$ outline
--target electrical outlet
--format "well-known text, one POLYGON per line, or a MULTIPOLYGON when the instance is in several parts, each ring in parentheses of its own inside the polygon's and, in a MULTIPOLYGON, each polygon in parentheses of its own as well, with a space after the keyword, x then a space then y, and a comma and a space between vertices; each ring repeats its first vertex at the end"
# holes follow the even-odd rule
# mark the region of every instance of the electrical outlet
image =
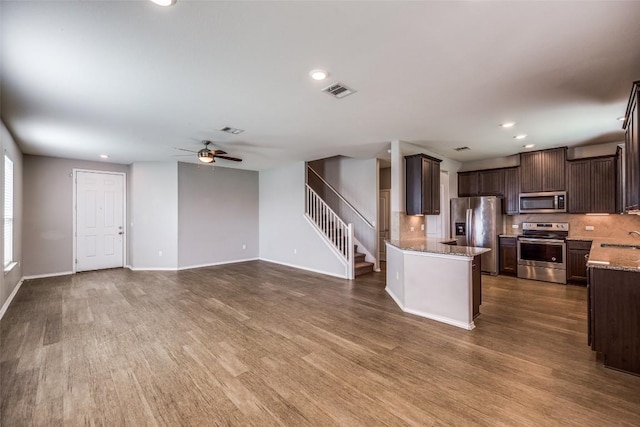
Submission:
POLYGON ((425 229, 425 225, 423 224, 421 224, 421 231, 424 231, 425 229))
POLYGON ((297 254, 297 249, 293 249, 293 253, 296 254, 297 254))
POLYGON ((242 247, 243 250, 246 250, 246 244, 243 244, 242 247))
POLYGON ((162 251, 158 251, 158 256, 161 257, 162 257, 163 253, 162 251))
POLYGON ((399 272, 396 272, 396 279, 399 280, 399 272))
POLYGON ((518 229, 519 227, 519 225, 517 224, 513 224, 511 225, 512 229, 518 229))
POLYGON ((411 233, 412 232, 416 229, 412 226, 410 228, 411 233))
POLYGON ((595 229, 595 227, 593 226, 585 226, 585 230, 590 231, 596 230, 595 229))

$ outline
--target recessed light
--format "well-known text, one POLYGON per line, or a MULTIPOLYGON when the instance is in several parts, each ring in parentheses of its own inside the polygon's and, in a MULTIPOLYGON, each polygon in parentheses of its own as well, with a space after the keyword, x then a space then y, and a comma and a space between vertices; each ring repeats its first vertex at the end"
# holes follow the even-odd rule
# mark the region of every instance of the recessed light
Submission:
POLYGON ((521 140, 526 138, 528 136, 525 134, 520 134, 513 137, 516 139, 521 140))
POLYGON ((523 146, 525 148, 532 148, 536 145, 534 144, 528 144, 523 146))
POLYGON ((155 4, 161 6, 171 6, 175 4, 177 0, 150 0, 155 4))
POLYGON ((100 158, 104 159, 108 159, 110 156, 107 154, 100 154, 100 158))
POLYGON ((310 72, 310 76, 315 80, 323 80, 327 78, 328 76, 328 72, 324 70, 320 69, 315 69, 310 72))
POLYGON ((500 124, 500 127, 505 128, 510 128, 512 127, 517 123, 513 122, 507 122, 500 124))
POLYGON ((619 117, 616 119, 619 121, 623 121, 627 118, 623 116, 619 117))

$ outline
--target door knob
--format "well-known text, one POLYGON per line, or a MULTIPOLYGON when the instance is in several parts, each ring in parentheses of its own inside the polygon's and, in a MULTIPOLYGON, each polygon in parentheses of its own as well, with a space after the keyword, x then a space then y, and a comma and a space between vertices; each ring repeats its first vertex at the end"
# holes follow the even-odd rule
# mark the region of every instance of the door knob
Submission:
POLYGON ((122 235, 125 233, 122 231, 121 231, 117 234, 122 235))

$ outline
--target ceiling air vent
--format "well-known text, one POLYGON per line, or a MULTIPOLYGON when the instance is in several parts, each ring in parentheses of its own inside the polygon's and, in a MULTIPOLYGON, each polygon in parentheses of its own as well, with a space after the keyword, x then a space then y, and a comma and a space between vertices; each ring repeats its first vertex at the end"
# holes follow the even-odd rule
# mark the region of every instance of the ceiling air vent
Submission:
POLYGON ((340 99, 357 92, 355 90, 351 89, 344 85, 340 83, 335 83, 325 88, 321 91, 340 99))
POLYGON ((220 129, 218 130, 225 132, 237 135, 245 131, 244 130, 230 127, 227 126, 220 129))
POLYGON ((463 147, 459 147, 453 149, 456 151, 463 151, 470 150, 470 147, 464 146, 463 147))

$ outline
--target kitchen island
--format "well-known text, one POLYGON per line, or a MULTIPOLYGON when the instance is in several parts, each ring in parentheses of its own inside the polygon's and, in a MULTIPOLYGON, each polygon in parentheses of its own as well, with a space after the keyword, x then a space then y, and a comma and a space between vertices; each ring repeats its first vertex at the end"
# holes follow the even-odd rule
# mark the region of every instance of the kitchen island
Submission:
POLYGON ((640 375, 640 242, 636 239, 602 239, 594 238, 587 264, 589 277, 588 288, 588 321, 589 343, 594 351, 601 353, 604 366, 638 375, 640 375))
POLYGON ((387 279, 386 292, 390 295, 403 311, 469 330, 475 327, 473 319, 479 312, 481 297, 480 255, 491 250, 486 248, 459 246, 450 244, 455 242, 432 238, 419 238, 421 239, 391 240, 386 242, 387 256, 387 279))

